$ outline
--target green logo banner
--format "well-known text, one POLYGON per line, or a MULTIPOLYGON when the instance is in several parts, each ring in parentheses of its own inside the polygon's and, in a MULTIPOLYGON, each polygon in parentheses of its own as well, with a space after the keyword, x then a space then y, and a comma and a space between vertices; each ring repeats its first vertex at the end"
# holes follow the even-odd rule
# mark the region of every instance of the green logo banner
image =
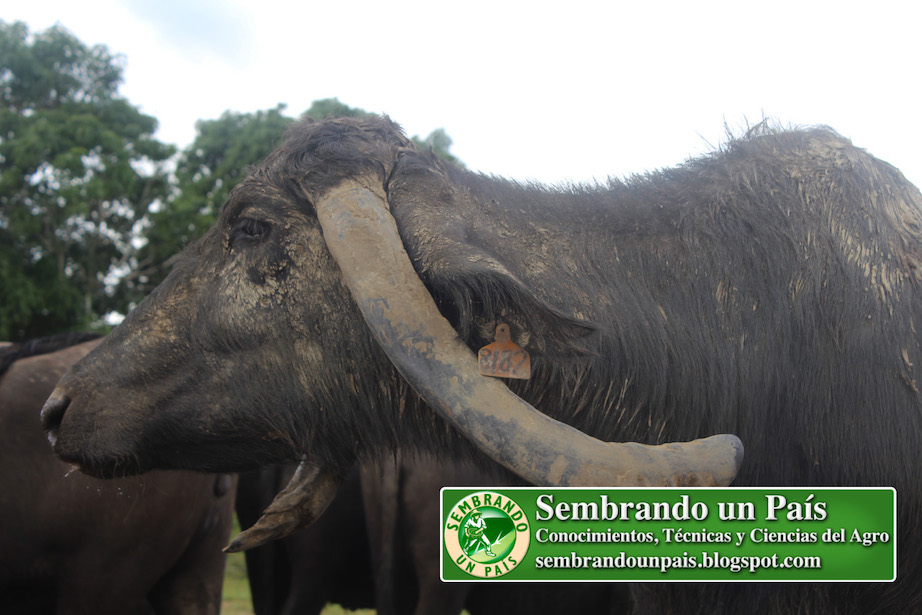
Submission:
POLYGON ((892 488, 499 488, 443 488, 441 493, 442 545, 441 572, 443 581, 501 580, 508 581, 795 581, 824 582, 833 581, 888 582, 896 579, 896 491, 892 488))

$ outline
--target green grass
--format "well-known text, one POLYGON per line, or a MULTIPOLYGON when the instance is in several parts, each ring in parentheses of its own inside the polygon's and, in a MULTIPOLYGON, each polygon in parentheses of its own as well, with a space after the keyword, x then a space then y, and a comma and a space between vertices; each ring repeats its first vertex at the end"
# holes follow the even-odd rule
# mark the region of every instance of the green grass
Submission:
MULTIPOLYGON (((233 553, 228 555, 226 563, 221 615, 253 615, 251 596, 246 574, 245 558, 243 553, 233 553)), ((239 531, 235 520, 234 533, 239 531)))

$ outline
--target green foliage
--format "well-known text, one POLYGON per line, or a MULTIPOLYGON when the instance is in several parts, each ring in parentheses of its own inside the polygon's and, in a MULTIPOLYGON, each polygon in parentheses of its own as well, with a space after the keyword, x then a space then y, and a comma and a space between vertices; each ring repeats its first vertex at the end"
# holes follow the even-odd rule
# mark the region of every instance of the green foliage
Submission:
MULTIPOLYGON (((284 115, 285 105, 252 113, 225 112, 219 119, 198 121, 195 141, 174 158, 175 149, 152 138, 158 122, 117 95, 122 78, 122 59, 100 45, 88 47, 59 25, 33 35, 24 24, 0 22, 0 295, 0 339, 20 340, 70 329, 86 328, 110 311, 125 312, 163 280, 176 253, 212 226, 221 207, 251 165, 257 164, 276 148, 293 119, 284 115), (170 176, 165 165, 173 159, 176 171, 170 176)), ((364 117, 372 114, 330 98, 315 101, 302 116, 318 120, 330 117, 364 117)), ((423 139, 412 137, 418 146, 430 148, 455 164, 461 164, 449 151, 451 140, 442 128, 423 139)))
MULTIPOLYGON (((284 115, 285 105, 279 104, 276 108, 252 113, 225 112, 217 120, 200 120, 196 125, 197 135, 193 143, 179 155, 176 172, 176 191, 161 210, 151 215, 151 226, 147 233, 148 242, 141 251, 138 269, 123 280, 123 285, 130 286, 131 292, 144 294, 158 285, 168 273, 174 255, 191 241, 199 237, 214 224, 218 213, 232 190, 245 176, 249 167, 259 163, 279 145, 285 130, 294 120, 284 115)), ((363 117, 371 114, 361 109, 349 107, 335 98, 316 100, 302 116, 317 120, 329 117, 363 117)))
POLYGON ((252 113, 237 113, 226 111, 218 120, 201 120, 196 123, 197 136, 192 146, 182 152, 179 159, 176 172, 179 194, 172 202, 197 202, 199 209, 205 209, 214 214, 226 200, 232 188, 245 177, 249 166, 258 163, 277 147, 285 130, 293 119, 281 115, 286 107, 280 103, 276 108, 252 113))
POLYGON ((0 22, 0 229, 5 237, 0 255, 0 286, 5 300, 0 304, 0 338, 19 339, 86 326, 121 303, 105 277, 130 263, 134 227, 152 202, 167 195, 167 176, 159 167, 174 151, 151 137, 158 122, 143 114, 116 93, 122 74, 121 61, 102 46, 87 47, 60 26, 32 36, 24 24, 0 22))
POLYGON ((40 259, 36 262, 23 258, 23 245, 11 234, 0 228, 0 287, 3 299, 0 305, 0 339, 14 339, 21 340, 71 328, 81 306, 81 293, 77 287, 60 281, 56 265, 49 259, 40 259))
POLYGON ((412 137, 412 140, 417 147, 421 149, 430 148, 441 158, 461 167, 465 167, 464 163, 449 151, 453 141, 443 128, 438 128, 431 132, 425 139, 421 139, 417 136, 412 137))
POLYGON ((252 113, 225 112, 217 120, 201 120, 196 123, 197 135, 193 143, 179 154, 175 173, 176 189, 163 207, 150 215, 151 227, 146 231, 147 244, 140 249, 138 266, 133 273, 123 278, 122 284, 134 295, 144 295, 159 284, 168 272, 173 256, 191 241, 199 237, 214 224, 218 213, 232 190, 245 176, 249 167, 260 162, 277 147, 287 126, 295 120, 283 115, 285 106, 280 104, 274 109, 252 113))
POLYGON ((306 117, 315 120, 321 120, 332 117, 355 117, 359 118, 371 116, 373 114, 362 109, 350 107, 337 99, 339 98, 328 98, 314 101, 309 109, 302 114, 302 117, 306 117))

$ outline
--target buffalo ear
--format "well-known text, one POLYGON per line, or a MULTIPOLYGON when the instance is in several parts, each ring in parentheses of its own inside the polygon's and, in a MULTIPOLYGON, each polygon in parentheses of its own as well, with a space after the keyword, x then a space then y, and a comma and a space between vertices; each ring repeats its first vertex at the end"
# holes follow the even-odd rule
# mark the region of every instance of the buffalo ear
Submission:
POLYGON ((407 154, 400 159, 388 187, 388 203, 413 266, 432 295, 441 312, 465 341, 475 349, 492 341, 497 322, 509 322, 517 343, 533 354, 578 355, 592 352, 590 334, 598 328, 597 324, 577 317, 574 307, 555 303, 550 295, 567 296, 564 290, 542 276, 543 263, 530 262, 526 254, 536 252, 525 243, 517 243, 483 211, 483 205, 458 186, 458 178, 448 179, 454 172, 443 163, 419 154, 407 154), (534 282, 541 278, 541 288, 534 282))
POLYGON ((421 275, 440 307, 450 318, 460 337, 478 347, 493 340, 493 332, 499 322, 510 322, 522 345, 534 354, 577 355, 590 353, 588 335, 597 329, 595 323, 568 315, 562 309, 547 302, 518 276, 502 263, 485 255, 482 250, 472 244, 464 244, 465 255, 459 250, 454 263, 446 263, 439 275, 428 278, 421 275))

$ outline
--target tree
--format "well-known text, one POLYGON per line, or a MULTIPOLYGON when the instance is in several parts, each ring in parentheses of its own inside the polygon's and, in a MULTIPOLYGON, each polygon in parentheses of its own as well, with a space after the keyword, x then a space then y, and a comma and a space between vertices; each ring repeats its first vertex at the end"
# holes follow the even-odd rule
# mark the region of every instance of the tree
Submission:
POLYGON ((314 101, 309 109, 302 114, 302 117, 307 117, 317 121, 332 117, 355 117, 359 118, 371 116, 373 114, 362 109, 351 107, 341 102, 335 97, 333 98, 321 99, 314 101))
POLYGON ((179 154, 175 174, 175 190, 165 204, 150 215, 150 226, 145 233, 147 243, 140 249, 136 269, 121 280, 128 294, 144 296, 161 282, 168 272, 174 256, 189 242, 199 237, 213 225, 221 208, 228 198, 233 187, 245 177, 249 167, 260 162, 278 146, 286 128, 294 120, 283 115, 284 105, 280 104, 273 109, 251 113, 225 112, 216 120, 199 120, 196 124, 196 137, 191 145, 179 154))
POLYGON ((116 93, 122 78, 121 60, 102 45, 88 47, 59 25, 32 36, 24 23, 0 24, 0 238, 0 284, 4 299, 0 304, 0 339, 20 339, 87 326, 111 310, 120 308, 124 299, 113 292, 115 275, 129 266, 136 227, 151 203, 166 196, 169 182, 162 165, 174 150, 152 138, 158 122, 140 112, 116 93))
POLYGON ((421 139, 417 136, 412 137, 412 140, 417 147, 421 149, 430 148, 440 157, 449 162, 461 167, 465 167, 464 163, 449 151, 453 141, 443 128, 437 128, 430 133, 425 139, 421 139))
MULTIPOLYGON (((166 277, 176 254, 191 241, 199 237, 215 223, 218 213, 232 190, 246 175, 248 167, 259 163, 280 144, 286 128, 295 120, 284 115, 285 105, 279 104, 274 109, 245 113, 226 111, 216 120, 201 120, 196 123, 196 137, 192 144, 180 153, 175 174, 176 190, 160 209, 150 215, 150 227, 144 232, 148 242, 139 251, 137 268, 121 280, 127 296, 144 296, 166 277)), ((334 97, 315 101, 300 117, 320 120, 330 117, 365 117, 373 114, 362 109, 348 106, 334 97)), ((414 136, 414 141, 421 147, 430 147, 448 160, 460 164, 448 151, 452 142, 443 129, 438 129, 424 140, 414 136)))

